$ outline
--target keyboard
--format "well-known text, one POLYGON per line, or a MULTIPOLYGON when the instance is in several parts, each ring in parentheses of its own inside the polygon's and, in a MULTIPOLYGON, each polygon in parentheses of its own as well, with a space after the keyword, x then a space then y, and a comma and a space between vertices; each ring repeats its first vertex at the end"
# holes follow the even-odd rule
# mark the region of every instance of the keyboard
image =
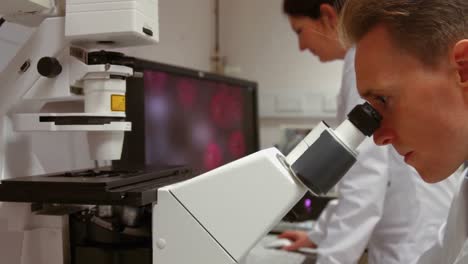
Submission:
POLYGON ((281 233, 288 230, 308 231, 312 229, 316 222, 314 221, 294 222, 280 221, 271 231, 271 232, 276 233, 281 233))
POLYGON ((298 253, 272 249, 253 249, 249 254, 242 264, 304 264, 306 259, 305 255, 298 253))

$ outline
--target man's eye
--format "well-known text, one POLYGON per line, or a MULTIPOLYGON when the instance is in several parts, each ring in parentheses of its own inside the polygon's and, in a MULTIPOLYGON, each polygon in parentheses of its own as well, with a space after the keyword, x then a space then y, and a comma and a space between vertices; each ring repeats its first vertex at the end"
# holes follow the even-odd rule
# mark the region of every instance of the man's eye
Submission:
POLYGON ((386 96, 375 96, 375 99, 381 103, 385 105, 387 103, 388 99, 386 96))

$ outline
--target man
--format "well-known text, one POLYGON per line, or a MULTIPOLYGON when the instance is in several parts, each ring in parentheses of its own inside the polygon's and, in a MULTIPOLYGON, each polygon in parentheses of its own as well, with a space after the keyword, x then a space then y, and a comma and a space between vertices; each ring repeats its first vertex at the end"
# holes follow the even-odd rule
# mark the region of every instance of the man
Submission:
MULTIPOLYGON (((318 247, 318 263, 357 263, 364 250, 368 246, 370 263, 409 263, 424 251, 436 238, 436 231, 446 217, 452 196, 456 189, 457 184, 455 179, 429 187, 420 180, 416 178, 412 169, 403 162, 391 147, 377 148, 369 139, 361 148, 357 163, 342 180, 339 185, 339 197, 337 205, 333 207, 327 207, 314 231, 308 234, 303 232, 285 232, 280 236, 293 240, 295 244, 285 249, 294 251, 300 247, 318 247)), ((338 108, 338 120, 343 121, 347 114, 355 105, 362 103, 355 86, 354 58, 354 49, 344 49, 338 39, 338 21, 341 8, 335 0, 284 0, 284 11, 288 16, 292 28, 298 35, 300 49, 312 52, 323 62, 339 59, 345 59, 342 85, 339 96, 338 108)))
MULTIPOLYGON (((383 116, 382 126, 374 135, 374 142, 379 145, 392 144, 405 161, 416 169, 424 181, 434 183, 445 179, 468 158, 468 22, 468 0, 348 0, 342 15, 342 36, 346 43, 356 45, 356 56, 355 61, 358 90, 362 97, 370 102, 383 116)), ((468 185, 465 179, 462 186, 451 207, 445 230, 440 231, 440 238, 432 249, 428 251, 419 259, 419 263, 454 263, 468 235, 468 185)))

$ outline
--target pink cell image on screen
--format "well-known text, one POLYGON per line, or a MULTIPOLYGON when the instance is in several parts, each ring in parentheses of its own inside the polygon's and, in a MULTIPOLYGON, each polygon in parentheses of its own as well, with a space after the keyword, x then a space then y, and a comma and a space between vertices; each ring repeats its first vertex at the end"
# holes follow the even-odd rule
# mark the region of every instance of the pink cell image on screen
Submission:
POLYGON ((217 92, 213 97, 211 101, 211 116, 214 122, 217 126, 225 129, 238 126, 242 119, 243 113, 243 99, 240 92, 238 91, 227 88, 224 88, 217 92))
POLYGON ((168 74, 161 72, 157 72, 147 71, 149 72, 145 72, 144 77, 145 87, 149 87, 148 91, 153 95, 160 95, 165 93, 167 88, 168 76, 168 74))
POLYGON ((246 145, 244 136, 241 131, 234 131, 229 137, 229 150, 231 154, 236 159, 240 158, 246 155, 246 145))
POLYGON ((214 143, 210 143, 207 147, 204 154, 204 165, 206 170, 211 170, 216 168, 222 165, 222 155, 220 146, 214 143))
POLYGON ((195 119, 193 120, 189 120, 192 122, 191 131, 192 129, 191 137, 191 141, 193 145, 193 147, 202 150, 204 150, 209 143, 212 142, 216 132, 211 123, 206 122, 206 119, 195 119))
POLYGON ((177 97, 179 101, 179 102, 185 110, 189 110, 192 109, 194 104, 196 100, 196 94, 197 90, 193 81, 194 80, 183 79, 177 83, 176 90, 177 88, 177 97))
POLYGON ((233 121, 231 122, 238 123, 242 121, 243 115, 244 104, 243 97, 240 90, 236 89, 230 89, 229 98, 229 102, 227 106, 227 109, 229 117, 228 118, 233 121))

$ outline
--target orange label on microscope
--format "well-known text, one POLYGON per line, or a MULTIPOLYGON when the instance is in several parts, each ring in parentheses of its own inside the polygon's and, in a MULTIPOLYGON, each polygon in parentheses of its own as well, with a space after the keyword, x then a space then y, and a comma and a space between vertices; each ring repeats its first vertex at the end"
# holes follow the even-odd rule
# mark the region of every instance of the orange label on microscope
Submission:
POLYGON ((111 95, 111 111, 120 112, 125 112, 126 108, 126 106, 125 95, 111 95))

